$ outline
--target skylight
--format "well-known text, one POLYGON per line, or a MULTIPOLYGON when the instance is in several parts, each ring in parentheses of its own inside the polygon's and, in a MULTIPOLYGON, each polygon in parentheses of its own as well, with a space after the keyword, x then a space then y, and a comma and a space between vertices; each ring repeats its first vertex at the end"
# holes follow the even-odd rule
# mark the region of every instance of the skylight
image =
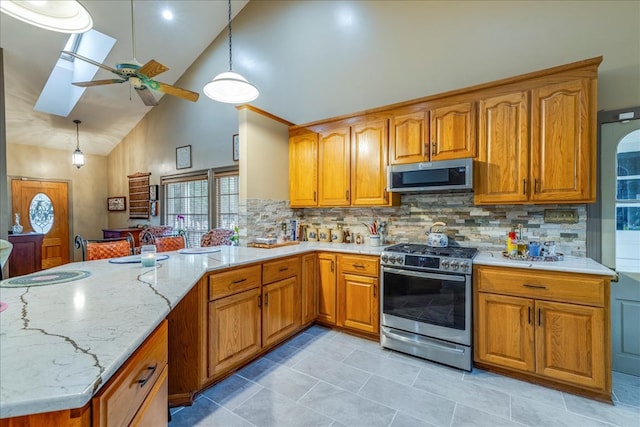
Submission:
MULTIPOLYGON (((83 61, 75 61, 73 57, 61 54, 52 71, 34 107, 35 111, 53 114, 64 117, 68 116, 75 106, 86 88, 76 87, 71 83, 92 80, 99 68, 83 61)), ((64 49, 72 51, 101 63, 103 62, 115 44, 116 39, 95 30, 91 30, 82 34, 71 34, 64 49)))

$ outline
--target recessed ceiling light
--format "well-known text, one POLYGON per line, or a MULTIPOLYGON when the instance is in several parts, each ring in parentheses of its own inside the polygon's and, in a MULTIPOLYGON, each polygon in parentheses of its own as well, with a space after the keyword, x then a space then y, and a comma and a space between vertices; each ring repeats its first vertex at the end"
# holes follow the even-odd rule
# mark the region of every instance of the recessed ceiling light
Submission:
POLYGON ((37 1, 3 0, 0 3, 0 11, 6 14, 22 21, 38 27, 53 31, 67 33, 83 33, 90 30, 94 24, 88 11, 77 0, 37 1))
POLYGON ((164 10, 162 13, 163 18, 168 21, 173 20, 173 13, 168 9, 164 9, 164 10))

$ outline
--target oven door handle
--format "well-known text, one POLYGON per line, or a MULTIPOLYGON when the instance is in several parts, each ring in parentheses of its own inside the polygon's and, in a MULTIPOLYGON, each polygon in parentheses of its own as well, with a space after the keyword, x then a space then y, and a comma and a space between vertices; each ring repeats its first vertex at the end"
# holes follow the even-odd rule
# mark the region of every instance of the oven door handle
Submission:
POLYGON ((437 347, 447 351, 459 353, 464 353, 464 349, 458 348, 451 346, 447 346, 436 343, 430 340, 426 340, 422 339, 414 334, 408 334, 395 330, 392 331, 390 328, 384 326, 381 328, 383 334, 388 337, 394 339, 410 344, 414 345, 417 343, 421 343, 426 344, 433 347, 437 347))
POLYGON ((418 272, 410 270, 393 268, 383 267, 383 272, 391 273, 395 274, 415 277, 420 278, 426 278, 443 280, 452 281, 464 282, 466 279, 464 275, 454 274, 444 274, 430 273, 418 272))

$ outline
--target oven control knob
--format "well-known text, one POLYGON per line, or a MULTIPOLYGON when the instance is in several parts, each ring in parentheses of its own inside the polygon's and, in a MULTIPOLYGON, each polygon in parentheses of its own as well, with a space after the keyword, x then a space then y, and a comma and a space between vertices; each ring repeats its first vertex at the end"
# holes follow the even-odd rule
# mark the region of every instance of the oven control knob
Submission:
POLYGON ((404 260, 405 259, 401 256, 398 256, 396 260, 398 264, 403 264, 404 260))
POLYGON ((460 269, 463 271, 468 271, 470 268, 470 266, 468 262, 466 261, 464 261, 460 263, 460 269))
POLYGON ((384 253, 381 257, 381 259, 383 262, 387 262, 389 259, 389 257, 385 254, 384 253))
POLYGON ((451 268, 454 270, 458 270, 459 264, 457 260, 453 260, 451 263, 451 268))
POLYGON ((448 269, 449 267, 449 260, 446 259, 441 261, 441 267, 444 269, 448 269))
POLYGON ((393 255, 390 255, 388 258, 389 263, 395 263, 396 259, 397 258, 393 255))

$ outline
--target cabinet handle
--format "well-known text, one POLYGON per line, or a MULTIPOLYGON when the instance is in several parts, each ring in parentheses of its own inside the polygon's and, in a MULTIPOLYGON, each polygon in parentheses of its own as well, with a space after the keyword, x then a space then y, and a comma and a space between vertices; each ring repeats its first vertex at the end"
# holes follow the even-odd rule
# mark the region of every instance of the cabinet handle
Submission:
POLYGON ((437 148, 437 141, 432 141, 431 144, 431 153, 432 157, 436 156, 437 148))
POLYGON ((333 274, 334 270, 334 261, 331 261, 331 271, 333 274))
POLYGON ((523 181, 523 195, 526 195, 526 183, 527 183, 526 179, 524 180, 523 181))
POLYGON ((362 269, 365 268, 365 265, 361 264, 357 263, 359 264, 352 264, 353 267, 358 269, 362 269))
POLYGON ((316 202, 316 191, 314 191, 313 196, 313 201, 316 202))
POLYGON ((523 284, 523 286, 528 288, 543 289, 547 289, 546 286, 542 285, 527 284, 523 284))
POLYGON ((377 286, 374 285, 373 290, 373 297, 376 298, 377 296, 377 286))
POLYGON ((529 324, 533 323, 531 321, 531 307, 528 307, 528 324, 529 324))
POLYGON ((534 193, 538 193, 539 191, 539 181, 538 179, 534 179, 534 193))
POLYGON ((269 294, 268 291, 265 295, 264 302, 265 307, 268 306, 268 296, 269 294))
POLYGON ((278 271, 283 272, 288 270, 288 267, 282 267, 278 269, 280 270, 278 271))
POLYGON ((151 379, 154 374, 158 366, 157 363, 153 366, 151 366, 147 367, 148 374, 145 378, 141 379, 138 379, 137 382, 140 386, 141 388, 144 387, 147 382, 151 379))
POLYGON ((238 284, 243 282, 247 280, 246 278, 241 278, 243 279, 239 279, 232 282, 232 285, 238 284))
POLYGON ((349 194, 349 190, 346 190, 346 200, 349 201, 350 199, 349 194))
POLYGON ((539 307, 538 312, 538 326, 541 326, 541 310, 539 307))
POLYGON ((428 155, 429 151, 429 145, 426 141, 423 145, 424 145, 423 152, 425 156, 428 155))
POLYGON ((262 304, 262 298, 259 294, 258 296, 258 308, 261 308, 262 304))

